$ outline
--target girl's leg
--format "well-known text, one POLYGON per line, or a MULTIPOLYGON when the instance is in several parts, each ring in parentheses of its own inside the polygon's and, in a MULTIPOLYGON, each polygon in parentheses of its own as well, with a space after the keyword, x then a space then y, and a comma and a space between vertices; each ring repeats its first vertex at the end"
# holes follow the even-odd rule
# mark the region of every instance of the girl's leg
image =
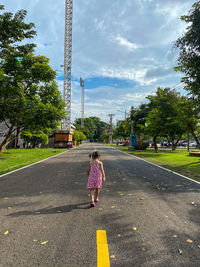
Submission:
POLYGON ((91 202, 94 202, 94 189, 91 189, 90 192, 90 198, 91 202))
POLYGON ((99 188, 96 188, 96 200, 99 200, 99 196, 100 190, 99 188))

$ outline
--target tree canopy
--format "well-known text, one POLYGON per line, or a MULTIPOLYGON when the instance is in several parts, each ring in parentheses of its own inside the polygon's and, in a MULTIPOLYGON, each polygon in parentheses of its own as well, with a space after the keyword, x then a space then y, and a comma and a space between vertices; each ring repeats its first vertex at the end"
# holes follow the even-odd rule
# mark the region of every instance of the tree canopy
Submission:
POLYGON ((200 106, 199 102, 200 98, 200 86, 199 88, 200 80, 200 1, 197 1, 192 7, 188 15, 181 16, 181 20, 184 21, 188 25, 183 35, 176 41, 175 46, 180 49, 178 61, 178 65, 175 69, 175 71, 180 71, 184 73, 184 77, 182 79, 183 84, 185 89, 189 92, 192 97, 200 106))
POLYGON ((106 131, 109 127, 108 123, 101 121, 101 119, 97 117, 91 117, 87 118, 84 118, 84 128, 81 127, 81 118, 77 118, 74 123, 77 129, 77 130, 81 130, 83 132, 87 139, 95 141, 103 141, 102 139, 103 135, 105 138, 106 134, 106 131))
POLYGON ((49 65, 49 59, 44 56, 34 54, 34 50, 35 44, 25 43, 24 38, 33 38, 36 33, 33 29, 35 24, 31 23, 27 24, 24 21, 26 15, 26 11, 22 10, 14 14, 6 12, 0 15, 0 97, 0 123, 6 123, 8 130, 6 137, 0 145, 0 154, 11 139, 11 135, 17 128, 21 131, 38 132, 46 134, 57 127, 58 123, 65 115, 64 103, 62 99, 57 85, 55 81, 56 73, 49 65))

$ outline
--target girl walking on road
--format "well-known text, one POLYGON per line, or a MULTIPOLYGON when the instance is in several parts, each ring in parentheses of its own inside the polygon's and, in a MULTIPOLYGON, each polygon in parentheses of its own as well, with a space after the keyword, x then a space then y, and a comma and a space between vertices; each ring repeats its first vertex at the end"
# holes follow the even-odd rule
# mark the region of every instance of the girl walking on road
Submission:
POLYGON ((103 176, 103 181, 104 183, 106 179, 103 167, 103 163, 100 160, 100 154, 97 150, 90 155, 93 161, 91 162, 90 163, 87 170, 88 179, 87 188, 88 189, 90 190, 90 198, 91 202, 90 205, 91 207, 95 207, 95 203, 93 202, 99 202, 99 197, 100 189, 102 185, 102 178, 103 176), (94 190, 96 194, 94 195, 94 190))

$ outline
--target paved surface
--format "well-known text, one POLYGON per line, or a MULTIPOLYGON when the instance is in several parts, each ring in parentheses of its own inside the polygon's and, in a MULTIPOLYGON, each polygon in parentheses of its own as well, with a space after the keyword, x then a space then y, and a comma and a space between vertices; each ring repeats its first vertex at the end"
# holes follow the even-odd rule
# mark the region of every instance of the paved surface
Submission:
POLYGON ((78 148, 41 163, 0 178, 0 266, 67 266, 71 267, 82 266, 96 266, 96 230, 106 230, 110 255, 114 255, 111 261, 111 266, 127 267, 132 266, 168 266, 184 266, 189 267, 200 266, 200 216, 200 185, 163 170, 131 156, 102 145, 94 144, 85 144, 78 148), (95 149, 100 150, 104 164, 107 179, 100 196, 100 203, 94 208, 89 208, 89 200, 86 189, 86 170, 89 160, 88 154, 95 149), (41 246, 43 241, 49 242, 41 246), (186 241, 193 240, 192 244, 186 241), (132 228, 136 226, 136 232, 132 228), (8 234, 4 235, 7 230, 8 234))

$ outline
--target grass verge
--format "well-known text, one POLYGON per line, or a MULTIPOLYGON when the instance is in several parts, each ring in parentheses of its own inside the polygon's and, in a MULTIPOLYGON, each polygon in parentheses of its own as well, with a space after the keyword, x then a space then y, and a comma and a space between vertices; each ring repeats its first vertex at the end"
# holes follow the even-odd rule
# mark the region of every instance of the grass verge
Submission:
POLYGON ((138 151, 129 151, 127 147, 118 147, 117 149, 125 152, 142 158, 148 161, 156 164, 171 170, 195 180, 200 182, 200 157, 195 157, 189 156, 189 153, 185 150, 178 150, 174 151, 166 149, 161 150, 157 153, 154 152, 154 150, 138 151))
POLYGON ((43 148, 45 149, 39 148, 35 148, 37 149, 9 149, 4 151, 2 155, 0 155, 0 175, 20 168, 36 162, 52 156, 63 152, 67 150, 65 149, 59 149, 43 148))

